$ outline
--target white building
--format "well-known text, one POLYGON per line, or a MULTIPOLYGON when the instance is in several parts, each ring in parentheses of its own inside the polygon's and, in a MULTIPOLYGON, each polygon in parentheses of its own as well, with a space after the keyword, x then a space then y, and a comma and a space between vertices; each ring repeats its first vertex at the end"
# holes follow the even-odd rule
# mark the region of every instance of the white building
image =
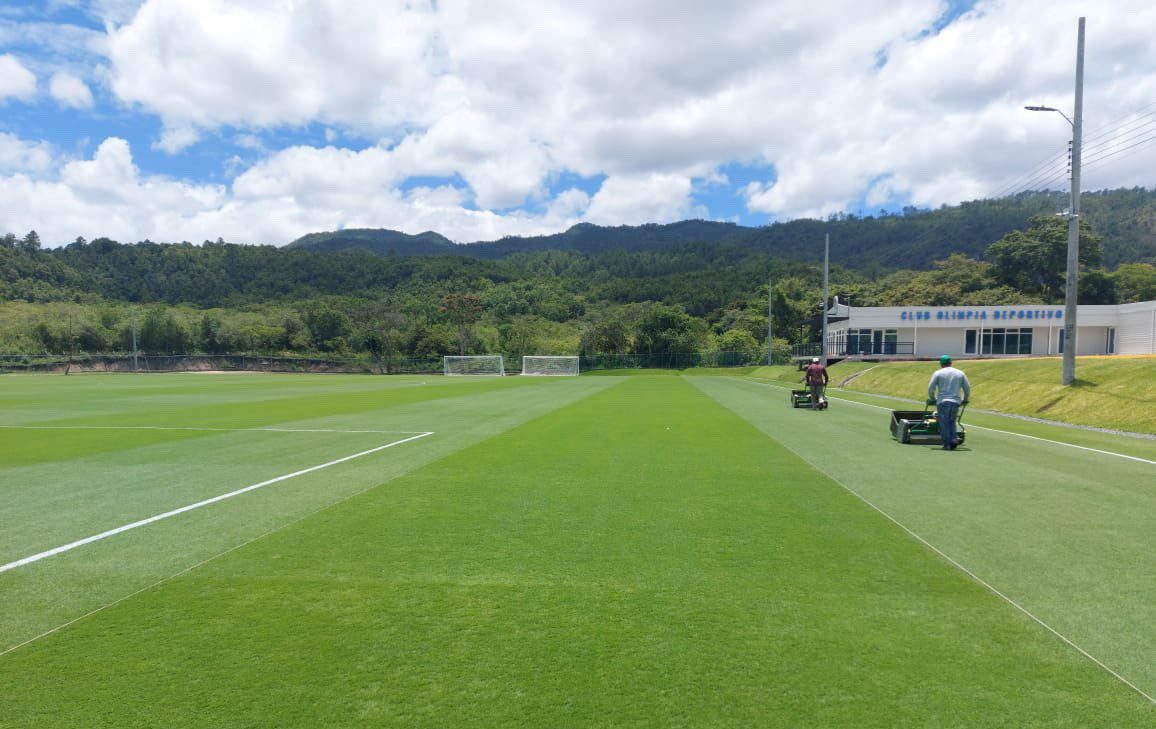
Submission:
MULTIPOLYGON (((945 307, 855 307, 837 304, 828 313, 827 356, 934 357, 945 354, 961 357, 1036 356, 1056 355, 1063 353, 1064 305, 961 306, 945 307)), ((1156 354, 1156 300, 1131 304, 1078 306, 1076 339, 1077 355, 1132 354, 1156 354)))

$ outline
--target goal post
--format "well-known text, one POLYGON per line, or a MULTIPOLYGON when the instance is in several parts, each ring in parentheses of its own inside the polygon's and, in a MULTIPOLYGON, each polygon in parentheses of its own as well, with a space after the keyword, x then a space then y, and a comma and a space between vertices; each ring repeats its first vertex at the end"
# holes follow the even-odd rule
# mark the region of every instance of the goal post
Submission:
POLYGON ((579 376, 579 357, 575 356, 522 356, 522 375, 569 376, 579 376))
POLYGON ((505 375, 503 355, 477 355, 475 356, 443 356, 443 363, 445 376, 464 375, 489 375, 500 376, 505 375))

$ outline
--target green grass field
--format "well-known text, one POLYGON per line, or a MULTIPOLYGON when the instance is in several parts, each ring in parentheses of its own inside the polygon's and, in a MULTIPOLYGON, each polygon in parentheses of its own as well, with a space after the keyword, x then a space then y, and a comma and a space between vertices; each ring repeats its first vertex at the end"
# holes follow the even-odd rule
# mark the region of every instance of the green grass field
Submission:
POLYGON ((1146 727, 1156 725, 1156 442, 969 413, 967 444, 956 452, 895 443, 888 432, 891 402, 860 393, 835 393, 826 413, 791 408, 786 384, 737 372, 657 377, 499 378, 219 375, 10 376, 0 380, 0 727, 1146 727))

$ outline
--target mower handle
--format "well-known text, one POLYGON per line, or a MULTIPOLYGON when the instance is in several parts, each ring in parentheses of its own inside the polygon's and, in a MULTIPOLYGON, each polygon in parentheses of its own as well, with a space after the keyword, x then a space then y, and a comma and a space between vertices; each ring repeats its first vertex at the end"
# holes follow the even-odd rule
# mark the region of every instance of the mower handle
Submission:
MULTIPOLYGON (((965 410, 967 406, 967 403, 960 403, 960 405, 956 415, 956 422, 961 422, 965 410)), ((925 408, 922 416, 926 419, 933 412, 932 409, 933 406, 925 402, 925 408)))

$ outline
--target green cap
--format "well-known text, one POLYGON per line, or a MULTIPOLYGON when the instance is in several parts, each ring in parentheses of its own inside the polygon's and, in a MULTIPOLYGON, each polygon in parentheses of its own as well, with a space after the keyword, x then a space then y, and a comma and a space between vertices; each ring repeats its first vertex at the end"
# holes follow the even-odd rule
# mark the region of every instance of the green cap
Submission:
POLYGON ((940 364, 943 365, 950 364, 952 361, 951 355, 943 354, 939 359, 940 364))

